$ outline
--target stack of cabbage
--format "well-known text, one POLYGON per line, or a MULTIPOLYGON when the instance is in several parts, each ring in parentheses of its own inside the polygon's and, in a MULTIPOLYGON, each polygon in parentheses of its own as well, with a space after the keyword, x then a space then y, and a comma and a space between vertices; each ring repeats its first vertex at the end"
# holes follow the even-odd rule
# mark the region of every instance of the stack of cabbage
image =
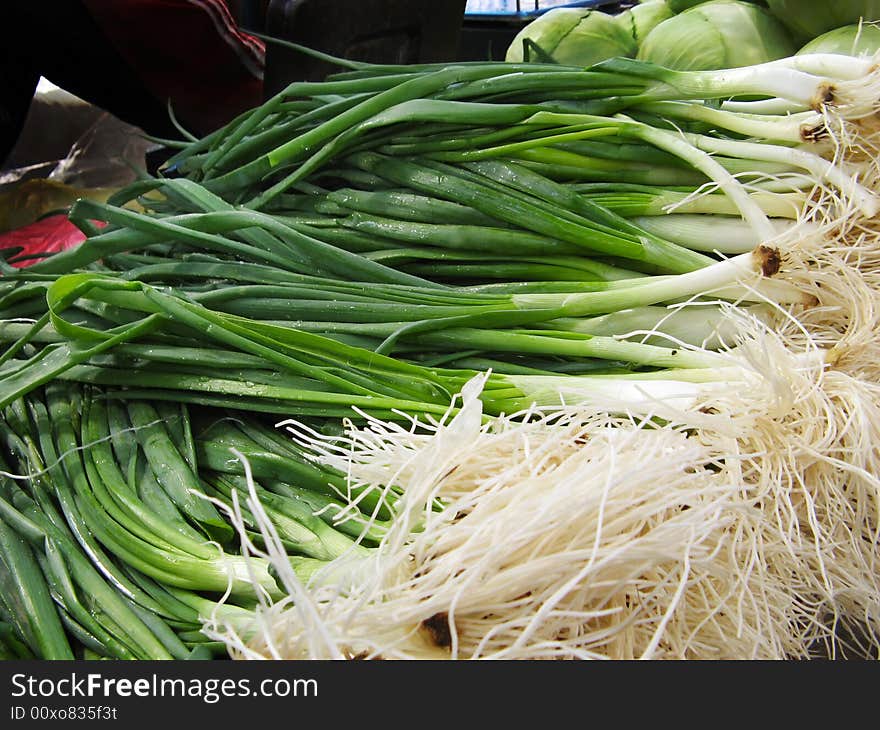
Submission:
POLYGON ((0 432, 3 436, 0 487, 0 649, 40 655, 177 656, 228 649, 235 656, 441 658, 764 658, 877 655, 880 620, 880 452, 880 283, 878 71, 872 58, 809 52, 732 69, 679 71, 633 58, 612 58, 594 66, 507 62, 388 67, 350 62, 324 82, 297 83, 209 136, 179 143, 163 177, 142 179, 104 203, 80 200, 69 214, 90 236, 82 246, 18 269, 4 264, 0 292, 0 432))
POLYGON ((880 29, 870 23, 880 17, 880 5, 869 0, 847 0, 843 2, 708 0, 644 0, 616 16, 601 11, 575 8, 558 8, 548 11, 523 28, 511 43, 506 55, 506 61, 535 61, 587 66, 615 56, 634 57, 679 70, 718 69, 751 65, 791 56, 800 48, 805 52, 872 53, 880 47, 880 29))

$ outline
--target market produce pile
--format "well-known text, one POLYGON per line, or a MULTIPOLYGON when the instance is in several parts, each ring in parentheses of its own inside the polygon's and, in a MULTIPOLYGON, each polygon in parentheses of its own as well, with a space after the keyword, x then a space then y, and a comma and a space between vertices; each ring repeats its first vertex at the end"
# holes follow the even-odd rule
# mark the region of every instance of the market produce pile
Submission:
POLYGON ((35 261, 3 261, 0 283, 0 648, 4 657, 177 658, 216 656, 288 658, 785 658, 877 656, 880 604, 877 563, 880 544, 880 337, 879 73, 872 55, 786 52, 762 63, 687 71, 620 55, 590 65, 555 59, 390 66, 334 59, 343 69, 322 82, 298 82, 214 133, 178 143, 160 176, 141 179, 102 202, 80 198, 68 215, 89 236, 82 245, 35 261))

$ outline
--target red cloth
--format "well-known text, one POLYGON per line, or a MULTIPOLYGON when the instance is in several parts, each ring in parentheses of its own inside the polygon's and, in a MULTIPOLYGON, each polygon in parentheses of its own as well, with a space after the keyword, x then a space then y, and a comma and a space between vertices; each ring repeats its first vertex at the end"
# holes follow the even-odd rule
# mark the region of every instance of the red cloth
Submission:
MULTIPOLYGON (((56 214, 39 220, 33 223, 11 231, 0 233, 0 250, 20 247, 24 250, 16 256, 44 253, 54 253, 77 245, 85 239, 84 234, 74 225, 70 222, 65 214, 56 214)), ((36 258, 12 264, 18 267, 23 267, 42 259, 36 258)))
POLYGON ((220 126, 238 114, 261 103, 265 50, 264 42, 238 28, 224 0, 83 0, 84 4, 122 56, 139 75, 155 97, 164 103, 170 99, 176 116, 196 134, 203 134, 220 126))

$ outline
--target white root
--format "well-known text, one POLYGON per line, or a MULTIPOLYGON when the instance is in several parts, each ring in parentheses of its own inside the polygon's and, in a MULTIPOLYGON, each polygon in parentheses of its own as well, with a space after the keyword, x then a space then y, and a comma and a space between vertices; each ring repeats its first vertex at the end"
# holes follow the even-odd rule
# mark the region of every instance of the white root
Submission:
POLYGON ((834 635, 839 619, 858 617, 880 628, 877 557, 880 504, 880 455, 874 445, 880 435, 879 389, 803 356, 794 359, 782 340, 758 329, 736 352, 764 375, 765 391, 728 391, 660 426, 629 416, 612 416, 600 406, 482 422, 477 381, 465 391, 462 411, 452 419, 405 428, 372 420, 366 428, 350 427, 344 440, 329 441, 295 427, 297 438, 360 484, 383 488, 392 482, 405 488, 400 517, 374 555, 336 562, 305 586, 289 571, 280 573, 291 598, 265 610, 263 627, 240 653, 282 657, 483 658, 805 658, 820 644, 835 654, 847 649, 834 635), (442 497, 444 509, 429 508, 442 497))

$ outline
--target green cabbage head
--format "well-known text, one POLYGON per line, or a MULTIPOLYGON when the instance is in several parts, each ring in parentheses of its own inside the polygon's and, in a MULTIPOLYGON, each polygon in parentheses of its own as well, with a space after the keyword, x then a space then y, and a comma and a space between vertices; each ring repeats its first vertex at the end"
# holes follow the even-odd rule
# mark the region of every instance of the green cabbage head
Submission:
MULTIPOLYGON (((710 0, 667 0, 669 6, 673 13, 679 13, 685 10, 708 1, 710 0)), ((761 0, 748 0, 760 4, 766 4, 761 0)))
POLYGON ((837 28, 821 35, 806 44, 799 50, 797 55, 813 53, 833 53, 854 56, 866 55, 873 56, 880 48, 880 26, 872 23, 862 23, 849 25, 837 28))
POLYGON ((788 27, 795 38, 802 43, 809 41, 833 29, 857 23, 861 20, 867 22, 880 21, 880 0, 766 0, 770 12, 788 27))
POLYGON ((507 50, 505 60, 509 62, 553 62, 565 65, 585 67, 613 57, 622 56, 631 57, 635 55, 636 44, 631 34, 615 22, 614 17, 600 11, 577 8, 555 8, 544 13, 526 25, 514 38, 507 50))
POLYGON ((785 26, 760 6, 736 0, 715 0, 700 4, 660 23, 647 35, 638 52, 639 59, 677 70, 707 70, 748 66, 794 55, 797 48, 785 26))
POLYGON ((649 32, 661 22, 675 15, 671 9, 667 0, 648 0, 614 16, 615 22, 630 33, 637 45, 640 45, 649 32))

